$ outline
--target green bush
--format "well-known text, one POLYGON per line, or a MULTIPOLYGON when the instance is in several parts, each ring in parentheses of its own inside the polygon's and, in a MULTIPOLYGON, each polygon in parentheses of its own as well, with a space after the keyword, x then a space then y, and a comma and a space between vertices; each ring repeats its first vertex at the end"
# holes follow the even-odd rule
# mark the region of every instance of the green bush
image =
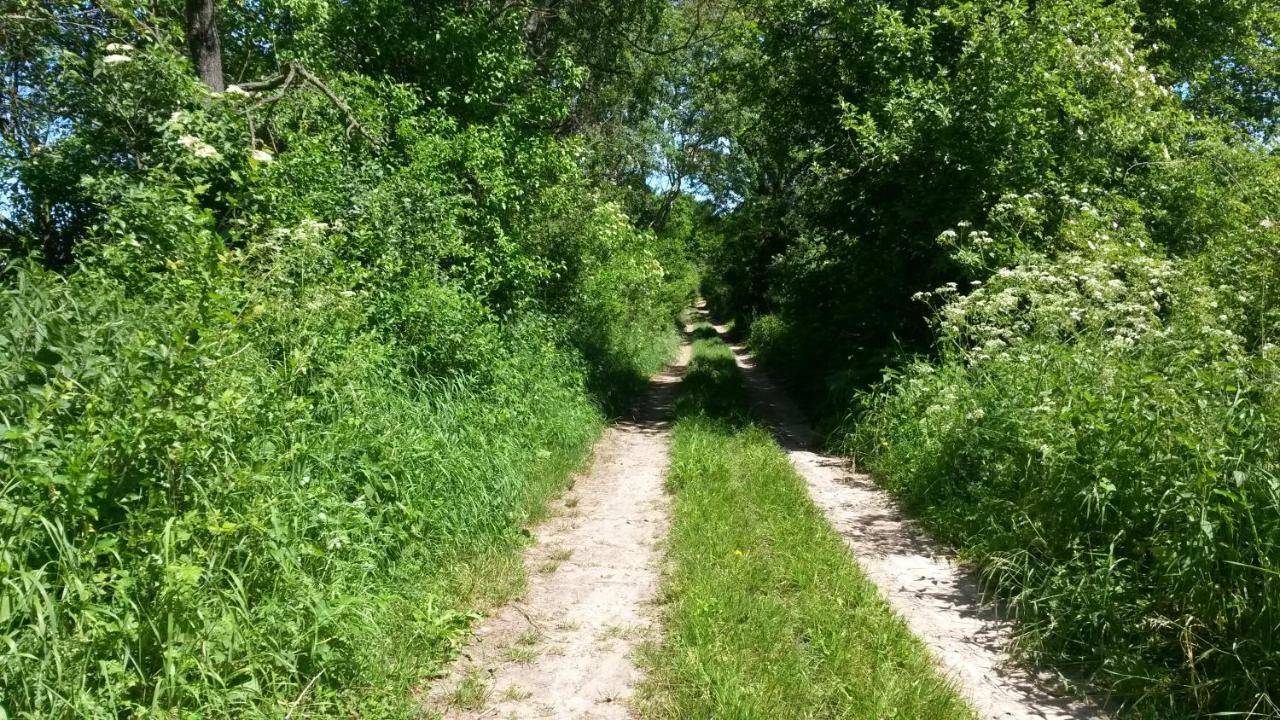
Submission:
MULTIPOLYGON (((1280 450, 1274 442, 1280 417, 1280 355, 1275 346, 1232 329, 1252 326, 1258 314, 1273 314, 1277 300, 1247 285, 1213 285, 1194 262, 1157 260, 1115 250, 1110 254, 1032 261, 995 274, 985 286, 961 298, 950 287, 940 291, 940 360, 916 362, 890 378, 881 391, 864 397, 849 441, 857 456, 937 532, 976 564, 1019 620, 1020 646, 1027 652, 1116 692, 1129 706, 1154 718, 1249 710, 1264 717, 1279 712, 1275 680, 1280 664, 1280 450)), ((1270 243, 1270 278, 1280 269, 1274 236, 1270 243)))
MULTIPOLYGON (((651 231, 638 229, 578 163, 579 144, 521 116, 464 122, 424 108, 423 88, 333 71, 329 80, 381 145, 375 148, 344 133, 346 119, 319 93, 288 93, 248 126, 249 101, 234 93, 212 96, 196 85, 180 55, 150 44, 111 63, 70 60, 55 89, 79 100, 64 136, 17 166, 30 202, 52 201, 80 220, 63 239, 76 261, 57 272, 45 268, 33 235, 6 239, 0 286, 0 716, 29 718, 387 716, 409 715, 417 687, 455 652, 470 619, 465 568, 523 543, 521 530, 582 461, 604 420, 674 347, 674 317, 690 294, 686 258, 651 231)), ((518 34, 506 52, 524 58, 518 34)))
MULTIPOLYGON (((116 282, 86 272, 66 282, 18 269, 5 299, 3 414, 3 593, 8 651, 0 663, 0 682, 7 707, 44 716, 101 716, 187 706, 218 717, 270 711, 270 703, 325 672, 313 703, 350 702, 398 656, 369 656, 389 628, 379 620, 454 556, 517 540, 515 529, 581 458, 600 425, 598 410, 584 391, 582 361, 551 340, 550 326, 533 318, 508 328, 474 326, 466 315, 433 319, 435 330, 488 339, 484 378, 424 375, 416 363, 420 347, 389 342, 371 330, 366 308, 356 293, 313 284, 301 292, 249 285, 234 299, 224 277, 207 293, 180 273, 168 308, 131 301, 116 282), (326 688, 341 688, 354 698, 334 699, 326 688)), ((408 629, 436 646, 421 659, 438 663, 466 620, 445 602, 419 609, 408 629)))
POLYGON ((754 354, 767 364, 773 365, 786 355, 788 340, 787 333, 788 325, 775 314, 767 314, 753 319, 750 326, 748 336, 748 342, 754 354))

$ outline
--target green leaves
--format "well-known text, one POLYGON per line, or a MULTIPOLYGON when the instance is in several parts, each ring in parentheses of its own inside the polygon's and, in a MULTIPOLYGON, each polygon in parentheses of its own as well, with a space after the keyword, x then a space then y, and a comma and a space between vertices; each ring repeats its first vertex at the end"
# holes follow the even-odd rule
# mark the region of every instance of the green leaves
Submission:
POLYGON ((583 171, 612 148, 571 137, 598 122, 626 123, 626 80, 639 65, 628 46, 659 25, 666 2, 572 2, 557 19, 527 5, 287 0, 219 7, 228 80, 244 85, 301 59, 351 108, 350 117, 320 93, 210 95, 195 81, 175 18, 125 3, 105 11, 38 2, 39 31, 0 43, 0 69, 22 89, 21 125, 37 143, 12 145, 6 104, 0 186, 15 189, 0 292, 0 649, 0 711, 45 717, 278 716, 283 702, 307 715, 401 716, 417 684, 453 652, 472 615, 452 577, 478 556, 509 551, 517 531, 576 466, 601 423, 600 406, 618 407, 674 343, 673 318, 693 289, 684 240, 638 230, 613 196, 583 171), (379 140, 378 153, 348 135, 351 116, 379 140), (38 268, 40 254, 66 276, 38 268))
POLYGON ((703 55, 717 88, 687 91, 681 132, 723 136, 735 174, 712 162, 700 167, 727 202, 706 285, 713 306, 740 321, 761 358, 840 431, 933 526, 978 561, 1020 617, 1029 652, 1090 676, 1151 717, 1276 710, 1275 690, 1251 668, 1277 667, 1276 586, 1263 574, 1227 569, 1278 552, 1276 496, 1259 478, 1275 476, 1276 364, 1277 302, 1277 268, 1273 219, 1280 214, 1280 168, 1269 140, 1275 122, 1261 119, 1277 95, 1274 51, 1274 11, 1249 1, 1206 7, 1063 0, 1044 2, 865 3, 787 0, 750 3, 741 32, 726 32, 703 55))

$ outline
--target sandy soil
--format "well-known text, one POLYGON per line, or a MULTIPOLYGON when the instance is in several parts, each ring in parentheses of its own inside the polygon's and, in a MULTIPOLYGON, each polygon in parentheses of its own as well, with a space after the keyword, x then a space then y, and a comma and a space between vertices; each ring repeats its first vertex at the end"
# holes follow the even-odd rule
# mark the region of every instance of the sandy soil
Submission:
POLYGON ((687 344, 682 347, 677 365, 654 377, 634 416, 607 429, 596 447, 592 466, 558 502, 554 517, 532 531, 536 541, 524 557, 530 585, 526 597, 497 610, 481 624, 451 673, 432 690, 432 702, 447 718, 466 719, 491 718, 626 718, 631 715, 629 701, 640 674, 631 658, 634 648, 653 630, 656 613, 653 601, 659 588, 661 554, 658 546, 668 533, 670 509, 663 482, 668 462, 669 435, 675 388, 691 353, 687 344))
MULTIPOLYGON (((973 577, 950 560, 947 553, 912 524, 889 496, 878 488, 869 476, 854 471, 849 460, 813 452, 818 439, 799 410, 756 364, 744 346, 733 344, 733 349, 756 410, 769 422, 792 461, 807 482, 812 499, 846 541, 866 576, 878 586, 882 595, 929 648, 940 666, 964 693, 982 717, 1075 719, 1107 717, 1098 707, 1059 696, 1046 688, 1053 687, 1052 678, 1034 675, 1012 663, 1006 650, 1012 637, 1010 624, 1000 619, 995 608, 981 602, 979 588, 973 577)), ((725 336, 725 327, 717 326, 716 330, 725 336)))

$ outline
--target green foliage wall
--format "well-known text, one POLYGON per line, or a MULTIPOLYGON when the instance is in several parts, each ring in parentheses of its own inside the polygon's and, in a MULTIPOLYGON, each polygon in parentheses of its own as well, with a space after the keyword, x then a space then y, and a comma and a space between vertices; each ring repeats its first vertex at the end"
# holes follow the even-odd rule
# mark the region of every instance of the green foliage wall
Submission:
POLYGON ((685 132, 724 137, 729 148, 699 167, 725 209, 724 242, 711 250, 704 290, 716 309, 739 320, 762 359, 791 385, 833 436, 911 504, 934 530, 978 563, 1021 620, 1023 651, 1094 684, 1128 711, 1155 717, 1277 713, 1277 501, 1275 336, 1280 167, 1275 153, 1277 12, 1273 3, 925 2, 821 2, 751 2, 709 58, 717 84, 688 92, 685 132))
MULTIPOLYGON (((527 47, 522 25, 532 8, 290 2, 220 8, 232 83, 268 76, 283 62, 305 62, 351 110, 351 118, 320 92, 291 91, 264 105, 261 92, 211 95, 195 83, 172 18, 116 5, 81 16, 70 5, 32 4, 31 17, 43 20, 26 46, 5 46, 5 72, 39 90, 27 105, 5 107, 37 134, 6 139, 4 176, 14 190, 5 225, 0 350, 0 717, 278 717, 284 714, 402 716, 412 710, 413 690, 451 654, 469 619, 449 579, 474 558, 521 543, 520 527, 580 462, 602 424, 674 347, 674 318, 693 290, 684 244, 632 225, 616 189, 585 174, 587 147, 559 125, 574 112, 587 71, 573 52, 580 38, 569 33, 543 38, 546 56, 527 47), (376 143, 347 127, 354 118, 376 143)), ((629 29, 641 33, 650 15, 637 3, 629 29)))

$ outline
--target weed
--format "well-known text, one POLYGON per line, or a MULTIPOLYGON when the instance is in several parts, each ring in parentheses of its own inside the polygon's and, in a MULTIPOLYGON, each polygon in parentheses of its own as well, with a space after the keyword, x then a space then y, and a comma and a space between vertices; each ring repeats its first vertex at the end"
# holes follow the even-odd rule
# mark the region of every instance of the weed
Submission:
POLYGON ((532 696, 530 692, 518 686, 513 685, 506 688, 500 697, 505 701, 512 702, 518 702, 527 699, 532 696))
POLYGON ((473 668, 468 670, 447 698, 450 705, 467 710, 477 710, 483 707, 488 697, 489 687, 483 670, 473 668))
POLYGON ((518 645, 507 648, 505 652, 505 656, 509 661, 520 664, 527 664, 531 663, 536 659, 538 654, 533 648, 518 645))

